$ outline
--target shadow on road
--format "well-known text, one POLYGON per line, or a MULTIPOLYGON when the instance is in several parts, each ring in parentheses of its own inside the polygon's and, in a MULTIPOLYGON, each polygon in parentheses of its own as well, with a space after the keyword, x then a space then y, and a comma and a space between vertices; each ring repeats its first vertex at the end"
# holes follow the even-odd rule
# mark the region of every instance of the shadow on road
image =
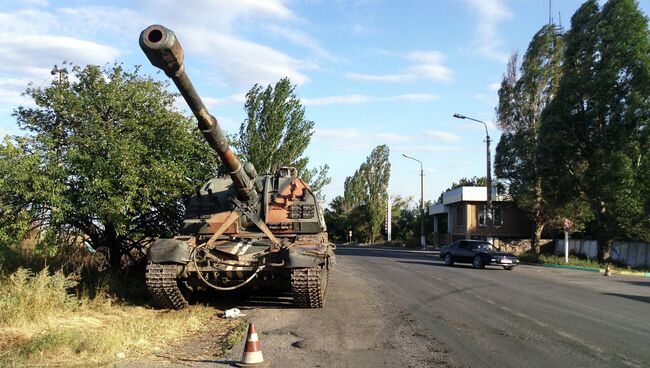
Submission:
POLYGON ((624 298, 638 301, 648 303, 650 303, 650 296, 645 296, 631 295, 612 293, 605 293, 603 294, 608 295, 620 297, 624 298))
POLYGON ((637 281, 623 280, 618 281, 634 285, 641 286, 650 286, 650 281, 637 281))
POLYGON ((259 309, 269 309, 294 308, 293 302, 293 298, 289 292, 278 292, 278 293, 254 291, 224 292, 221 293, 209 291, 200 293, 190 302, 193 304, 198 303, 210 306, 220 310, 225 310, 233 308, 237 308, 242 310, 259 309))
MULTIPOLYGON (((411 264, 419 264, 432 266, 439 267, 443 267, 453 269, 453 268, 464 269, 474 269, 474 267, 468 264, 454 264, 453 266, 449 266, 445 265, 442 261, 438 262, 434 261, 429 262, 415 261, 410 261, 397 261, 398 263, 411 264)), ((486 270, 495 271, 501 269, 501 266, 493 266, 499 268, 495 268, 488 266, 481 270, 486 270)))
POLYGON ((438 253, 416 251, 418 250, 395 249, 391 248, 380 248, 342 247, 338 247, 336 250, 336 255, 349 256, 379 257, 387 258, 410 259, 425 260, 438 259, 438 253))

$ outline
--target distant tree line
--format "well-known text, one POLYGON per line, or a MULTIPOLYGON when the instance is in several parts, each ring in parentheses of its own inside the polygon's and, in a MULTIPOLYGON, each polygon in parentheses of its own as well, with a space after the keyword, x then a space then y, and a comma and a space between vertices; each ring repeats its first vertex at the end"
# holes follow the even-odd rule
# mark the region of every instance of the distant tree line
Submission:
POLYGON ((497 123, 502 132, 496 151, 495 170, 497 176, 519 207, 528 212, 534 224, 531 234, 534 250, 539 251, 538 243, 543 232, 557 232, 563 218, 572 218, 577 230, 598 240, 598 257, 601 262, 607 258, 613 239, 650 241, 650 37, 647 19, 634 0, 609 0, 601 7, 597 0, 588 0, 572 16, 570 29, 565 33, 554 24, 543 26, 533 38, 520 64, 516 52, 512 55, 501 83, 497 113, 497 123))
POLYGON ((353 175, 346 178, 344 184, 344 194, 333 199, 325 214, 329 232, 334 241, 345 241, 348 235, 348 231, 352 230, 354 238, 364 242, 375 242, 380 234, 386 214, 388 196, 387 191, 390 174, 389 149, 386 145, 376 146, 363 164, 357 169, 353 175))

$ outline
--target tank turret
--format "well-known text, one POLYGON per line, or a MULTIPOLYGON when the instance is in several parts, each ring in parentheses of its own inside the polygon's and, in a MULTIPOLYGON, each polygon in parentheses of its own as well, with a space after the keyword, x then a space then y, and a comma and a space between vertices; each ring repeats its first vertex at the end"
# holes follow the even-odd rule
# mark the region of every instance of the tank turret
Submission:
POLYGON ((196 188, 196 193, 186 202, 184 219, 180 234, 170 239, 156 239, 149 250, 146 283, 152 297, 162 307, 179 309, 188 305, 186 295, 211 288, 220 291, 248 288, 252 290, 269 289, 292 292, 295 306, 307 308, 322 308, 329 279, 329 269, 334 257, 334 247, 329 243, 321 206, 308 184, 299 178, 296 168, 283 166, 274 174, 258 175, 251 163, 241 164, 228 145, 228 141, 215 118, 210 115, 186 73, 183 62, 183 51, 174 33, 161 25, 152 25, 140 33, 139 44, 151 63, 162 70, 176 85, 198 121, 198 126, 206 140, 219 156, 230 177, 213 178, 196 188))
POLYGON ((232 179, 237 191, 237 195, 240 200, 249 201, 254 195, 254 181, 257 175, 253 165, 249 163, 243 167, 228 145, 228 141, 214 116, 210 115, 188 76, 185 70, 183 60, 183 50, 173 31, 161 25, 151 25, 141 32, 139 43, 146 56, 154 66, 164 71, 167 76, 171 78, 194 114, 198 121, 198 126, 208 143, 217 153, 232 179))

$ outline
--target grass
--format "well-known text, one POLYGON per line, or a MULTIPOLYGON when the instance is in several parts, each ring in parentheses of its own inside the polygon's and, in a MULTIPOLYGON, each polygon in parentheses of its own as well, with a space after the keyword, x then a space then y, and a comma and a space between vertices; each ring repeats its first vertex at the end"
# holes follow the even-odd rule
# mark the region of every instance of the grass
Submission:
MULTIPOLYGON (((221 333, 226 340, 231 335, 228 331, 236 329, 231 321, 218 320, 213 317, 219 312, 214 308, 198 305, 179 311, 156 310, 145 306, 135 306, 117 301, 103 290, 95 291, 92 298, 88 293, 73 294, 78 290, 76 281, 60 272, 51 273, 46 270, 35 273, 22 268, 11 274, 0 277, 0 367, 26 366, 69 366, 92 367, 108 365, 119 359, 137 359, 168 350, 169 346, 201 333, 221 333)), ((235 342, 228 342, 230 348, 235 342)))
MULTIPOLYGON (((591 268, 605 268, 608 263, 601 264, 596 260, 570 254, 568 263, 565 263, 565 257, 563 256, 539 254, 535 254, 529 251, 519 256, 520 260, 523 262, 530 263, 567 265, 591 268)), ((610 263, 610 269, 625 271, 629 271, 650 272, 648 269, 634 268, 627 266, 623 266, 612 263, 610 263)))

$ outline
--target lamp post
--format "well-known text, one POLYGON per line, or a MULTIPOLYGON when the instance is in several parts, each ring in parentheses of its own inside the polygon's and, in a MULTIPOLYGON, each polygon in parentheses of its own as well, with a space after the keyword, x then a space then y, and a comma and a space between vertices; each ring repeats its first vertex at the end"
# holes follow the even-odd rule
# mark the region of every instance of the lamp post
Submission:
POLYGON ((492 191, 491 168, 490 137, 488 131, 487 124, 480 120, 465 116, 461 114, 455 113, 453 116, 454 118, 471 120, 477 122, 481 123, 485 126, 486 136, 486 140, 487 156, 487 193, 486 212, 485 216, 487 235, 487 240, 490 241, 491 239, 492 215, 492 191))
POLYGON ((426 248, 425 234, 424 217, 424 212, 423 189, 423 167, 421 161, 412 157, 403 154, 404 157, 416 161, 420 164, 421 171, 420 172, 420 179, 421 177, 420 184, 421 190, 420 211, 421 219, 420 224, 421 246, 423 250, 426 248))

